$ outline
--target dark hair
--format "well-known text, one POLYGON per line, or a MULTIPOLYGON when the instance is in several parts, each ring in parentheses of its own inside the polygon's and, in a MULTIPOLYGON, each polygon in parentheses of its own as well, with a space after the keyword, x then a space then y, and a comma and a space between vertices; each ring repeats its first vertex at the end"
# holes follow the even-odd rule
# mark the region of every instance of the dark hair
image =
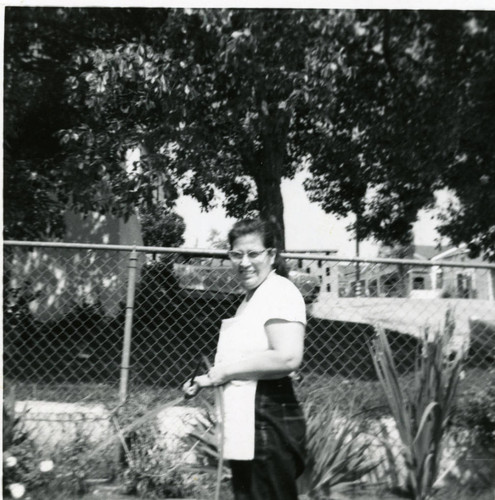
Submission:
POLYGON ((273 221, 267 221, 259 219, 244 219, 235 223, 228 234, 228 240, 231 249, 234 243, 239 237, 254 233, 259 234, 265 248, 273 248, 276 252, 274 264, 274 268, 276 273, 284 277, 288 277, 288 269, 284 259, 281 257, 280 252, 282 248, 281 241, 281 231, 279 225, 273 221))

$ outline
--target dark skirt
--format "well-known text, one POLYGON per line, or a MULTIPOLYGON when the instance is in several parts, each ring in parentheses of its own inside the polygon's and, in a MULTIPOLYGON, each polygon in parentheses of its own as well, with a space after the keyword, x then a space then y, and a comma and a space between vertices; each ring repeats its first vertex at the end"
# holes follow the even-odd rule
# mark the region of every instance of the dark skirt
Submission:
POLYGON ((255 456, 253 461, 231 461, 233 487, 236 500, 297 500, 297 492, 296 479, 303 473, 305 458, 305 424, 303 414, 295 396, 290 377, 274 380, 258 380, 255 402, 255 456))

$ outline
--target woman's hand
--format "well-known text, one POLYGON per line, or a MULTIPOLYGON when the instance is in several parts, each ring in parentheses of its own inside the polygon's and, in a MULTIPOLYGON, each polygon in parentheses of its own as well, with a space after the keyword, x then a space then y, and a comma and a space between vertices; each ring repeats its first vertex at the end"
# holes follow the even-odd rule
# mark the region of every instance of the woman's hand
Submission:
POLYGON ((182 391, 183 391, 186 397, 194 397, 199 391, 201 389, 205 387, 219 386, 227 382, 223 374, 223 371, 216 367, 212 367, 208 373, 209 374, 200 375, 195 377, 194 380, 189 379, 182 387, 182 391))
POLYGON ((182 391, 184 392, 185 396, 189 398, 195 396, 199 391, 201 389, 205 387, 209 387, 222 384, 219 378, 215 374, 213 370, 214 378, 210 377, 213 369, 207 374, 196 376, 193 380, 189 379, 182 387, 182 391))
POLYGON ((198 384, 195 379, 194 381, 190 379, 182 386, 182 392, 183 392, 186 399, 196 396, 200 389, 200 388, 198 384))

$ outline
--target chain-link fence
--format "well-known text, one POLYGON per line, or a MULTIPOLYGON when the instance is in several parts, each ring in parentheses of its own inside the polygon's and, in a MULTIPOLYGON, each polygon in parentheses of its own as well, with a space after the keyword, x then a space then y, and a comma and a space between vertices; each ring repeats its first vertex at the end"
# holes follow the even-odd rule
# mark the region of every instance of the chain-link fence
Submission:
MULTIPOLYGON (((6 242, 4 252, 4 368, 6 378, 33 387, 27 398, 35 399, 48 387, 61 386, 59 393, 50 393, 60 401, 72 397, 61 389, 78 383, 105 384, 117 388, 128 371, 130 389, 148 385, 166 387, 177 385, 186 377, 198 356, 213 357, 220 321, 234 314, 243 293, 234 280, 225 251, 171 250, 104 246, 40 244, 12 244, 6 242), (129 344, 128 353, 124 352, 126 326, 129 344)), ((301 374, 339 375, 355 379, 373 379, 374 372, 368 348, 376 323, 387 329, 400 371, 409 371, 413 362, 415 347, 425 327, 440 328, 447 309, 453 310, 456 323, 455 344, 469 346, 469 363, 479 366, 491 362, 495 353, 495 305, 494 300, 495 266, 487 264, 396 260, 346 260, 323 254, 287 253, 291 278, 301 291, 309 308, 305 358, 301 374)))
MULTIPOLYGON (((221 319, 234 315, 243 293, 235 282, 225 250, 210 251, 93 245, 4 242, 4 376, 7 383, 16 384, 16 399, 67 402, 90 402, 116 405, 126 400, 143 400, 143 394, 153 394, 146 404, 151 407, 177 391, 192 371, 201 355, 213 359, 221 319)), ((413 367, 416 350, 425 328, 441 329, 447 310, 453 311, 455 326, 452 348, 468 348, 467 367, 482 371, 493 363, 495 356, 495 266, 473 261, 426 261, 383 259, 339 259, 330 253, 291 252, 284 254, 290 267, 290 277, 303 294, 308 313, 305 353, 298 390, 303 401, 330 396, 345 408, 349 402, 370 411, 384 404, 375 375, 369 347, 378 323, 386 329, 399 370, 406 377, 413 367)))

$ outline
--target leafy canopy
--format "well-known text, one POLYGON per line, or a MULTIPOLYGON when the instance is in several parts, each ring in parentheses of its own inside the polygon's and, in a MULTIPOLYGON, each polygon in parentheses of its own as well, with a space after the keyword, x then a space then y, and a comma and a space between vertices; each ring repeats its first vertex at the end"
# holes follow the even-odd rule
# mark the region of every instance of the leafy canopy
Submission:
POLYGON ((310 113, 305 116, 299 139, 309 156, 309 169, 313 176, 305 183, 311 199, 320 203, 325 210, 342 217, 355 213, 357 223, 351 226, 360 238, 371 236, 387 244, 400 243, 407 244, 419 209, 432 206, 436 189, 447 188, 457 195, 458 203, 444 214, 439 229, 455 243, 469 242, 473 255, 484 253, 494 259, 495 212, 494 208, 495 178, 493 174, 495 123, 493 108, 495 104, 494 83, 489 67, 493 62, 495 47, 492 27, 494 19, 492 13, 373 11, 349 11, 336 17, 325 41, 311 54, 309 68, 310 94, 315 100, 310 113))
POLYGON ((276 219, 283 228, 283 203, 279 183, 307 164, 312 175, 306 185, 311 198, 339 217, 354 214, 359 224, 352 226, 358 238, 373 237, 388 244, 407 241, 419 209, 432 205, 435 189, 450 188, 458 199, 442 217, 440 231, 456 243, 467 242, 473 254, 484 253, 495 259, 494 97, 494 16, 491 12, 341 11, 254 9, 145 9, 6 8, 5 49, 5 122, 6 236, 18 237, 27 232, 61 234, 61 215, 68 204, 83 214, 93 210, 127 217, 135 208, 155 205, 158 185, 163 202, 172 207, 179 193, 193 195, 207 210, 214 202, 215 189, 221 189, 228 215, 236 217, 257 213, 276 219), (140 150, 140 158, 128 171, 122 167, 130 150, 140 150))

